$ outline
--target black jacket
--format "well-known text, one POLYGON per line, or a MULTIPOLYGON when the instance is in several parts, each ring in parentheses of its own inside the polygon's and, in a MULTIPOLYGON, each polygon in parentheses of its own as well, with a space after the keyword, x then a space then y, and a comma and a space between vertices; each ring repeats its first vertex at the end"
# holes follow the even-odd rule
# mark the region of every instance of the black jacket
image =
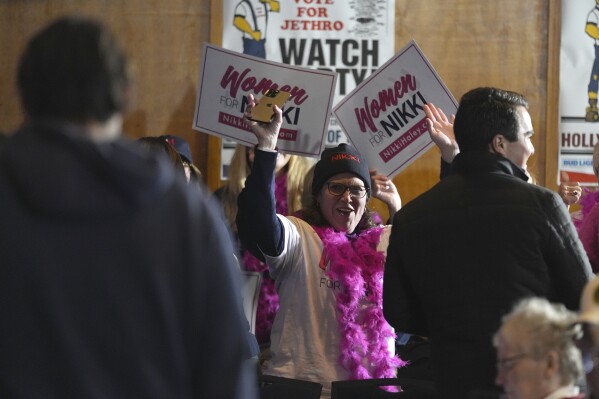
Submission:
POLYGON ((451 174, 429 190, 403 207, 395 216, 384 275, 384 314, 392 326, 401 331, 430 337, 434 375, 441 397, 463 399, 471 389, 495 390, 495 353, 492 343, 493 335, 499 327, 503 315, 509 312, 518 299, 529 296, 542 296, 552 301, 564 303, 569 309, 578 309, 581 290, 592 275, 589 263, 562 200, 554 192, 526 182, 527 178, 523 171, 505 158, 489 153, 461 153, 454 160, 451 174))
POLYGON ((254 398, 254 377, 241 365, 248 354, 245 339, 247 327, 243 314, 238 271, 233 256, 233 248, 218 208, 206 195, 188 186, 167 163, 145 156, 123 139, 96 145, 68 126, 29 125, 6 140, 0 153, 0 345, 0 398, 254 398))

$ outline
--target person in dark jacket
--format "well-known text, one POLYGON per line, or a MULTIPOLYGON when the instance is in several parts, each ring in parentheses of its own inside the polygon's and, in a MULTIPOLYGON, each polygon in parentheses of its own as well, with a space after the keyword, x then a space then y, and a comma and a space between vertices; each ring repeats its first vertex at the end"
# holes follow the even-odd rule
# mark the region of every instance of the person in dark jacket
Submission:
POLYGON ((455 118, 455 138, 461 152, 453 160, 451 174, 429 190, 403 207, 394 218, 384 276, 383 305, 385 317, 396 330, 430 338, 434 380, 440 397, 462 399, 475 396, 477 392, 498 390, 494 383, 496 357, 490 340, 499 327, 501 319, 521 297, 538 296, 560 303, 573 310, 577 309, 581 291, 591 276, 590 266, 563 202, 556 193, 528 182, 527 160, 534 151, 530 138, 534 132, 526 100, 520 94, 493 88, 476 88, 463 96, 455 118))
POLYGON ((255 375, 244 360, 249 354, 245 338, 247 327, 242 308, 241 289, 230 238, 216 204, 204 193, 189 189, 182 174, 178 174, 166 161, 141 152, 133 143, 120 138, 122 115, 127 108, 130 79, 126 58, 110 32, 101 23, 81 17, 63 17, 38 32, 27 46, 18 69, 18 86, 26 119, 24 126, 4 141, 0 154, 0 340, 0 398, 256 398, 255 375))

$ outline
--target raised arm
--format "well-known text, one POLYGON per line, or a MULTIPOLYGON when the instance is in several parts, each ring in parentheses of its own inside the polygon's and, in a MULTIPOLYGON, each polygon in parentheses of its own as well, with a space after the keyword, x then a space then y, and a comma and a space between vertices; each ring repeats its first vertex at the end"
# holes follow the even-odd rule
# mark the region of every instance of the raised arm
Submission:
POLYGON ((276 205, 274 193, 274 172, 277 158, 276 145, 279 131, 282 121, 281 109, 274 105, 273 109, 275 116, 271 122, 267 124, 254 122, 249 120, 252 110, 256 103, 254 98, 250 93, 248 106, 244 118, 258 139, 258 145, 256 149, 251 174, 246 178, 245 186, 238 198, 238 210, 236 221, 239 238, 243 246, 258 258, 263 260, 263 253, 273 257, 279 255, 282 250, 283 229, 276 213, 276 205))
POLYGON ((440 150, 442 159, 447 163, 451 163, 456 155, 459 153, 459 147, 456 141, 453 129, 453 125, 455 120, 455 115, 451 115, 451 120, 449 120, 441 108, 436 107, 433 103, 428 103, 423 106, 427 119, 430 137, 440 150))
POLYGON ((449 120, 443 111, 431 103, 423 105, 427 119, 429 134, 432 140, 441 151, 441 156, 440 179, 444 178, 450 173, 452 161, 459 152, 459 147, 455 139, 453 128, 453 124, 455 120, 455 115, 451 115, 451 120, 449 120))

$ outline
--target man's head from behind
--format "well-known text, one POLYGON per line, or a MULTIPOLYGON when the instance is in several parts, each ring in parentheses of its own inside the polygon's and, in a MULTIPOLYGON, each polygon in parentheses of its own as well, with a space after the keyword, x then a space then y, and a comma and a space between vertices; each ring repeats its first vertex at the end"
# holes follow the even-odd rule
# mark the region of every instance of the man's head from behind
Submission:
POLYGON ((527 158, 535 152, 530 139, 533 133, 531 120, 528 111, 528 103, 524 96, 514 92, 493 88, 483 87, 471 90, 462 97, 456 116, 454 126, 455 137, 461 152, 487 151, 499 154, 509 159, 522 169, 526 169, 527 158))
POLYGON ((31 39, 20 61, 17 80, 23 107, 28 119, 45 119, 66 121, 75 123, 106 122, 115 114, 125 111, 128 104, 128 91, 131 81, 126 58, 113 35, 100 22, 80 17, 62 17, 41 30, 31 39))

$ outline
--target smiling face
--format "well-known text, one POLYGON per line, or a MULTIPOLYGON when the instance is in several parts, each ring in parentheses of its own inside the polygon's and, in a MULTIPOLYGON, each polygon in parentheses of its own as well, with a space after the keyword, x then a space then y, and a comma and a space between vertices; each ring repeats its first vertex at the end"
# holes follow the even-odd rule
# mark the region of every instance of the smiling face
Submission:
MULTIPOLYGON (((334 195, 329 192, 326 182, 318 193, 317 199, 321 213, 328 223, 338 232, 352 233, 360 222, 364 213, 368 199, 368 194, 361 198, 352 197, 347 189, 342 195, 334 195)), ((364 187, 364 182, 354 174, 350 173, 342 173, 333 176, 327 182, 342 184, 346 186, 359 186, 364 187)))
POLYGON ((502 155, 524 170, 527 170, 527 162, 529 158, 534 152, 534 147, 531 141, 531 138, 534 133, 530 115, 524 107, 518 107, 519 121, 518 140, 511 142, 505 139, 502 155))

